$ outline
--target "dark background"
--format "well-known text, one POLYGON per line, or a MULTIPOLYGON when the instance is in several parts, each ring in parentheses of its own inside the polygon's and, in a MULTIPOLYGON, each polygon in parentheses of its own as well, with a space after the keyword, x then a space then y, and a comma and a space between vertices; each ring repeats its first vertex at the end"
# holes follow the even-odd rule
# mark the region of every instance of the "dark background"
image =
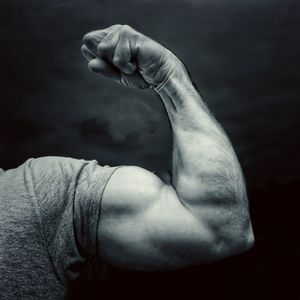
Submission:
MULTIPOLYGON (((299 98, 300 65, 299 60, 300 2, 289 0, 172 0, 85 0, 65 0, 39 1, 2 0, 0 6, 1 52, 0 149, 0 166, 6 169, 16 167, 30 157, 57 155, 98 160, 100 164, 135 164, 161 174, 170 170, 171 133, 167 117, 158 97, 150 91, 135 91, 118 86, 89 72, 80 52, 81 38, 86 32, 116 24, 128 24, 148 35, 172 50, 185 62, 208 105, 227 132, 235 148, 245 174, 257 244, 250 252, 215 264, 169 273, 136 273, 110 270, 106 280, 89 287, 90 293, 113 296, 120 292, 124 295, 142 299, 148 296, 164 298, 259 299, 300 299, 299 282, 300 253, 299 212, 297 205, 299 200, 300 168, 299 144, 300 126, 299 118, 300 108, 299 98)), ((87 298, 87 290, 84 297, 77 291, 78 298, 87 298)))

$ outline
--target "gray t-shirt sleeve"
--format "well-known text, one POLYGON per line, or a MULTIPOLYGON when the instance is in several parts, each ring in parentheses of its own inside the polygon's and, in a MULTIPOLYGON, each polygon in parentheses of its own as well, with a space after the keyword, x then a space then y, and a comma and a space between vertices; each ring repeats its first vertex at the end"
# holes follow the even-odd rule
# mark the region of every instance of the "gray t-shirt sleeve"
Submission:
POLYGON ((45 157, 41 158, 28 160, 27 165, 27 184, 31 184, 33 189, 40 213, 43 232, 50 261, 57 276, 64 285, 68 285, 79 276, 84 269, 89 258, 97 255, 97 231, 100 215, 100 206, 103 191, 108 180, 116 169, 108 166, 103 167, 98 165, 97 161, 89 161, 58 157, 45 157))

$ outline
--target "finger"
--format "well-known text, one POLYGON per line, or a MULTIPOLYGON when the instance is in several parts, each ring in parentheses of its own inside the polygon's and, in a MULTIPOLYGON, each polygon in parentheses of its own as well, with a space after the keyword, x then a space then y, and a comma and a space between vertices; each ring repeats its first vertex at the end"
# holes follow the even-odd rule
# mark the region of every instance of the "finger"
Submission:
POLYGON ((120 34, 119 34, 118 30, 116 30, 106 35, 100 43, 98 44, 97 49, 98 56, 107 60, 112 63, 113 56, 118 43, 120 38, 120 34))
POLYGON ((96 56, 98 55, 97 51, 97 47, 98 45, 103 39, 106 35, 104 32, 100 34, 89 33, 84 36, 83 41, 87 48, 96 56))
POLYGON ((121 27, 121 25, 114 25, 107 28, 101 30, 93 31, 88 33, 83 37, 83 41, 84 43, 89 49, 91 51, 96 55, 97 55, 97 47, 100 42, 105 38, 105 36, 117 29, 121 27))
POLYGON ((83 45, 81 48, 82 55, 89 61, 97 57, 85 46, 87 45, 83 45))
POLYGON ((88 33, 83 37, 83 41, 87 40, 91 38, 92 38, 96 39, 98 43, 108 34, 122 27, 122 25, 118 24, 116 24, 103 29, 99 30, 92 31, 88 33))
POLYGON ((114 52, 112 59, 112 63, 117 67, 124 73, 127 74, 134 74, 137 68, 137 65, 131 61, 132 59, 132 53, 130 45, 129 40, 123 37, 120 37, 120 38, 114 52))
POLYGON ((88 66, 90 70, 96 73, 98 73, 104 76, 117 81, 120 82, 120 71, 115 67, 108 62, 102 59, 96 58, 89 61, 88 66))

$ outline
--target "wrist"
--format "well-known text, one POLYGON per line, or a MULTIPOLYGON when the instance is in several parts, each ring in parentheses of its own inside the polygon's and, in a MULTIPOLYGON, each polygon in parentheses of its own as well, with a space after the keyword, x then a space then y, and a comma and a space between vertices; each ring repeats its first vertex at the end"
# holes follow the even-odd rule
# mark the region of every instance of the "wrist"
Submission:
POLYGON ((172 95, 175 93, 178 95, 182 93, 186 94, 187 91, 189 91, 189 94, 193 94, 198 95, 198 93, 194 86, 190 77, 183 63, 178 59, 177 60, 177 61, 171 69, 172 71, 166 77, 163 82, 158 85, 154 87, 154 89, 160 96, 167 95, 172 95))

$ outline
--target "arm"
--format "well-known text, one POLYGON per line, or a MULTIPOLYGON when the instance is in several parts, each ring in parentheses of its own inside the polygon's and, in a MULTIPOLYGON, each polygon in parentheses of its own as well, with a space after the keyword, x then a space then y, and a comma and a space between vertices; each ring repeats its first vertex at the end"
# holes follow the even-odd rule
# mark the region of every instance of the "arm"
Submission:
POLYGON ((161 87, 157 89, 167 111, 173 131, 173 169, 172 184, 180 201, 192 214, 198 218, 206 220, 211 228, 218 232, 219 243, 225 247, 221 250, 226 252, 226 242, 232 238, 233 243, 228 243, 228 252, 232 251, 236 247, 237 251, 249 243, 244 241, 249 237, 249 241, 253 239, 248 213, 247 196, 242 171, 233 149, 224 131, 214 118, 194 87, 183 65, 179 65, 178 71, 174 72, 168 81, 161 87))
POLYGON ((90 33, 84 39, 86 45, 81 49, 89 62, 89 66, 93 71, 114 79, 125 85, 139 88, 154 87, 159 94, 166 108, 173 130, 173 170, 172 185, 167 185, 150 172, 136 167, 123 167, 116 171, 108 183, 103 196, 99 232, 99 243, 100 255, 109 262, 124 268, 153 270, 177 268, 212 261, 244 251, 253 244, 253 235, 249 216, 246 192, 240 167, 229 141, 220 126, 214 119, 193 86, 184 66, 175 55, 165 48, 127 26, 116 25, 106 29, 90 33))

